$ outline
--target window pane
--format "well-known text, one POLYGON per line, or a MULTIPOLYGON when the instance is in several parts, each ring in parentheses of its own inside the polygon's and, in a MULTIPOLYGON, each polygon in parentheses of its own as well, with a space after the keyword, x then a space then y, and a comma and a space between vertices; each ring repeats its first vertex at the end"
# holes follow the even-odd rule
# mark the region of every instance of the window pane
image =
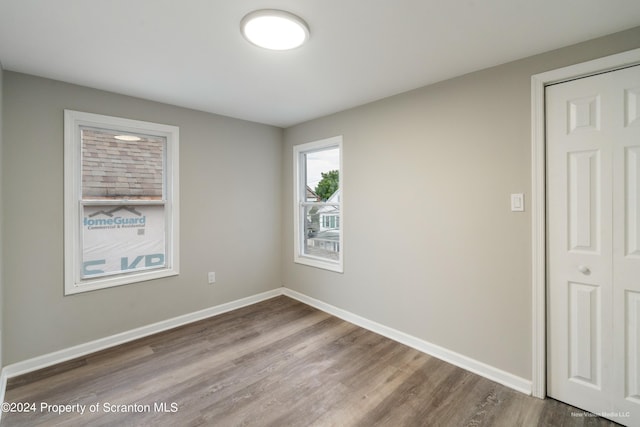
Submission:
POLYGON ((166 142, 166 138, 146 135, 132 135, 110 130, 81 127, 82 137, 82 199, 87 200, 122 199, 155 200, 163 200, 164 184, 163 172, 166 142))
POLYGON ((302 207, 305 224, 303 249, 304 255, 308 255, 337 261, 339 260, 340 246, 340 233, 339 222, 335 220, 335 216, 339 211, 339 204, 320 206, 306 206, 302 207))
POLYGON ((307 201, 329 201, 333 195, 337 193, 339 185, 340 152, 339 148, 331 148, 329 149, 307 153, 304 155, 305 159, 306 182, 305 183, 307 191, 307 201))
POLYGON ((165 206, 116 206, 83 206, 82 239, 82 278, 87 278, 166 267, 165 238, 165 206))

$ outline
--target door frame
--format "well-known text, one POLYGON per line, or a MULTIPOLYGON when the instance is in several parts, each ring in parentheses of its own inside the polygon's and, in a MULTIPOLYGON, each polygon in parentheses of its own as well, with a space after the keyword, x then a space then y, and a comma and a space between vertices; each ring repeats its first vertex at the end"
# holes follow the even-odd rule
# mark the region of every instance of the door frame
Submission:
POLYGON ((545 86, 640 64, 640 48, 534 75, 531 79, 531 124, 532 128, 531 177, 532 265, 532 395, 539 398, 545 398, 547 381, 546 346, 546 314, 547 304, 546 297, 547 273, 546 244, 546 151, 545 128, 545 86))

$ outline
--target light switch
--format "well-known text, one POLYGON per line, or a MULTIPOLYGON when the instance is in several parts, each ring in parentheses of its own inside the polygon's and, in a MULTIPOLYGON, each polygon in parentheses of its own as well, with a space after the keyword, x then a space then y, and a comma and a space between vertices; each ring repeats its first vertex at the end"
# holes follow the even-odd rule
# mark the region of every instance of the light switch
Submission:
POLYGON ((511 211, 514 212, 523 212, 524 210, 524 196, 521 192, 517 194, 511 194, 511 211))

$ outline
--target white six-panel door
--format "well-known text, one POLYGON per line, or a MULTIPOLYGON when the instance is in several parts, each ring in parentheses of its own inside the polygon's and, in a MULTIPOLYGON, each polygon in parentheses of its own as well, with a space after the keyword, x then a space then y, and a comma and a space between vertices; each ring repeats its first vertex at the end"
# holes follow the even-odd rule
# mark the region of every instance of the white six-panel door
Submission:
POLYGON ((548 238, 548 392, 549 396, 629 426, 640 426, 640 66, 629 68, 546 87, 548 238))

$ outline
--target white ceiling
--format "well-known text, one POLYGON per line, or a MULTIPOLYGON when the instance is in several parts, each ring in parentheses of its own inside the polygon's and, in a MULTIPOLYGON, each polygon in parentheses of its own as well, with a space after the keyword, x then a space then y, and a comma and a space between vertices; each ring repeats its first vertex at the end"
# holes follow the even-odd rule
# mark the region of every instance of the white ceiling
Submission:
POLYGON ((0 0, 0 61, 5 69, 41 76, 195 109, 284 127, 463 74, 640 25, 640 0, 246 0, 0 0), (299 15, 308 22, 311 32, 310 42, 301 48, 286 52, 271 52, 253 46, 240 37, 239 22, 246 13, 261 8, 283 9, 299 15))

